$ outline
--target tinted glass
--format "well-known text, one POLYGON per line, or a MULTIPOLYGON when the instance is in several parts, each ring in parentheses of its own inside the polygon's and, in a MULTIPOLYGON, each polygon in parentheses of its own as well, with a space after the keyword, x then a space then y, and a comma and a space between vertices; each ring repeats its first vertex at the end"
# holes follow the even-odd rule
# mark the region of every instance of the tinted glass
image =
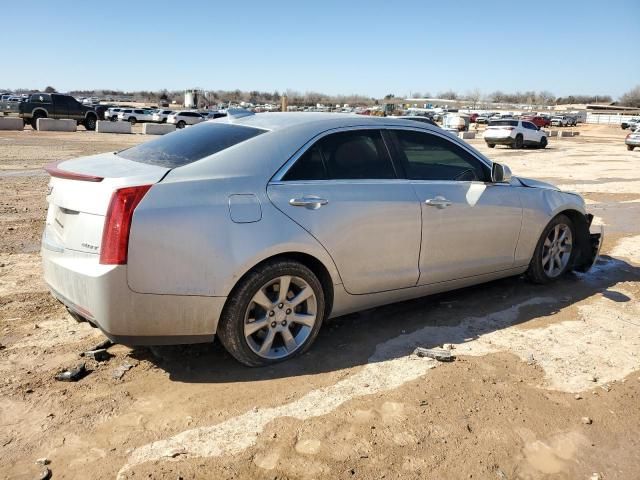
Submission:
POLYGON ((523 126, 528 129, 537 130, 537 128, 533 123, 527 122, 523 122, 523 126))
POLYGON ((329 135, 318 142, 322 153, 329 179, 391 179, 396 177, 393 167, 380 132, 376 130, 359 130, 357 131, 343 132, 329 135))
POLYGON ((398 143, 401 156, 406 168, 408 178, 418 180, 433 180, 484 181, 486 176, 485 172, 480 162, 469 153, 454 143, 439 136, 431 134, 412 131, 399 130, 394 132, 398 143))
POLYGON ((235 125, 223 124, 201 123, 201 124, 166 135, 159 138, 119 152, 118 155, 133 161, 170 168, 175 168, 186 165, 226 149, 261 134, 266 132, 263 130, 235 125))
POLYGON ((318 144, 316 144, 300 157, 283 178, 284 181, 305 180, 319 180, 326 179, 326 172, 321 152, 318 144))
POLYGON ((491 121, 488 126, 514 126, 514 127, 518 126, 518 121, 516 120, 494 120, 496 121, 491 121))
POLYGON ((51 98, 49 94, 33 94, 30 99, 31 102, 38 103, 51 103, 51 98))

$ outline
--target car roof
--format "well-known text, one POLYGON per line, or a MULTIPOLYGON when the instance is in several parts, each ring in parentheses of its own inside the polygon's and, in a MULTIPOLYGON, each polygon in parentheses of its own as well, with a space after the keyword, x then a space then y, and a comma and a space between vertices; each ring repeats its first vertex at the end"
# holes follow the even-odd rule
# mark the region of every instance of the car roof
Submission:
MULTIPOLYGON (((415 120, 390 117, 381 117, 342 113, 302 112, 267 112, 258 114, 252 114, 240 117, 229 116, 211 121, 229 123, 274 131, 303 128, 307 131, 315 130, 319 133, 330 129, 354 126, 377 128, 390 125, 397 126, 402 123, 410 127, 415 127, 415 120)), ((429 124, 423 124, 423 128, 428 128, 429 124)))

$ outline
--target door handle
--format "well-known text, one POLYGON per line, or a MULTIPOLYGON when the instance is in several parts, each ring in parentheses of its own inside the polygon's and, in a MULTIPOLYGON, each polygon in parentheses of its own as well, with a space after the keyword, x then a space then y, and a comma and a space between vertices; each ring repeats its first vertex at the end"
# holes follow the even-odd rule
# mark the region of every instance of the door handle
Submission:
POLYGON ((290 199, 289 204, 293 206, 301 206, 313 210, 317 209, 324 205, 328 204, 328 200, 319 197, 313 196, 305 196, 301 198, 294 198, 290 199))
POLYGON ((425 200, 425 204, 429 206, 433 206, 440 209, 446 208, 452 204, 452 202, 441 196, 437 196, 433 198, 425 200))

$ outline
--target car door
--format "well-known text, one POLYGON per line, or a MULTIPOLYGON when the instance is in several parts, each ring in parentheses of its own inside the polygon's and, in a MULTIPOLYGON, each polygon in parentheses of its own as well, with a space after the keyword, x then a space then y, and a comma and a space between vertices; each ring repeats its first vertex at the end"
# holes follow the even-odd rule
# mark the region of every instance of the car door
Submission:
POLYGON ((62 95, 57 95, 53 94, 51 97, 53 105, 53 112, 49 112, 49 117, 57 119, 62 119, 69 118, 68 113, 68 105, 66 101, 66 97, 62 95))
POLYGON ((525 132, 525 144, 532 145, 539 145, 542 135, 542 133, 538 129, 534 123, 527 121, 523 121, 522 125, 525 132))
POLYGON ((351 129, 326 134, 289 162, 286 173, 279 173, 268 186, 268 196, 276 207, 315 237, 331 256, 340 274, 345 290, 352 294, 364 294, 413 286, 417 283, 421 228, 421 211, 415 192, 408 181, 399 178, 380 131, 376 129, 351 129))
POLYGON ((490 167, 462 144, 439 133, 402 129, 390 130, 390 135, 394 140, 394 150, 421 203, 422 217, 422 239, 419 265, 420 269, 419 284, 423 285, 475 276, 512 268, 521 225, 522 211, 520 199, 515 189, 508 184, 491 184, 490 179, 490 167))

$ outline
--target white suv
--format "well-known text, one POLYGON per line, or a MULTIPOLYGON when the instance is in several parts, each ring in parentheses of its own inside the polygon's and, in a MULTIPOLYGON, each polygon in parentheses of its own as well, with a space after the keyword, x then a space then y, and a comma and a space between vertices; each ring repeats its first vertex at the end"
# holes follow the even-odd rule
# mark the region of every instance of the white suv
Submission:
POLYGON ((148 122, 152 121, 152 115, 151 111, 142 109, 122 109, 118 114, 118 120, 123 121, 129 121, 132 125, 139 122, 148 122))
POLYGON ((183 128, 188 125, 193 125, 201 122, 205 120, 203 116, 200 113, 187 111, 183 111, 170 114, 167 118, 167 123, 171 124, 175 124, 177 128, 183 128))
POLYGON ((512 119, 491 121, 484 133, 483 137, 489 148, 494 148, 496 144, 507 145, 517 149, 527 146, 534 146, 540 148, 546 148, 548 141, 546 133, 531 122, 512 119))
POLYGON ((152 117, 152 121, 160 123, 166 123, 168 116, 176 112, 170 110, 158 109, 153 112, 152 117))

